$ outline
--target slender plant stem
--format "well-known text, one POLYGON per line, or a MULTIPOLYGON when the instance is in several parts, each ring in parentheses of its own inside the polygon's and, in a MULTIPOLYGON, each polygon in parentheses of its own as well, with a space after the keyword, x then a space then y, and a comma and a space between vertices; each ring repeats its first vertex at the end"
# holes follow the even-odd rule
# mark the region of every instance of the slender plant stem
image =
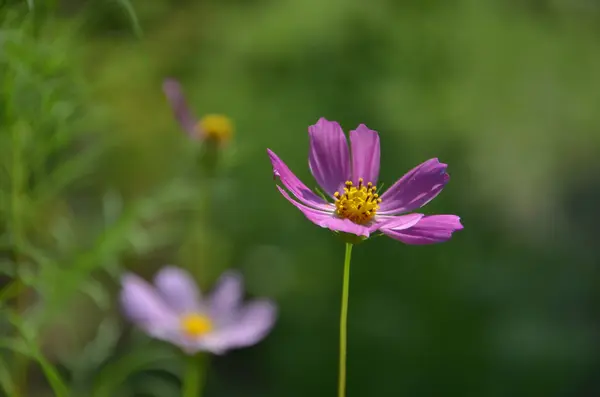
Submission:
POLYGON ((351 243, 346 243, 344 265, 341 309, 340 324, 340 345, 339 370, 338 397, 345 397, 346 393, 346 368, 347 346, 347 327, 348 307, 349 293, 350 271, 351 254, 353 246, 351 243))
MULTIPOLYGON (((22 148, 20 135, 21 130, 13 126, 12 135, 11 154, 12 158, 11 165, 11 204, 10 206, 12 246, 13 252, 12 258, 15 272, 15 276, 16 290, 15 288, 17 312, 21 314, 25 311, 26 299, 26 286, 19 277, 21 258, 20 251, 24 236, 21 220, 22 213, 21 206, 21 198, 23 187, 24 174, 22 154, 22 148)), ((27 380, 28 358, 20 353, 16 353, 15 362, 16 384, 15 396, 27 396, 27 380)))
POLYGON ((183 383, 183 390, 182 397, 199 397, 202 395, 205 382, 205 376, 208 364, 208 356, 204 353, 200 353, 187 358, 187 363, 183 383))

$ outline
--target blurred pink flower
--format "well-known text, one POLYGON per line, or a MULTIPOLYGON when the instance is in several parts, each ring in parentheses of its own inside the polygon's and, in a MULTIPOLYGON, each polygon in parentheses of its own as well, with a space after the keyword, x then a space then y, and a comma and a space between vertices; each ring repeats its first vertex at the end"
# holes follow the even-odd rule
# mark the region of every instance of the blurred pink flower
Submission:
POLYGON ((197 119, 189 108, 180 84, 177 80, 169 78, 163 82, 163 90, 170 105, 177 121, 190 138, 201 140, 211 140, 223 145, 227 143, 231 138, 233 133, 233 126, 231 120, 225 116, 216 114, 207 114, 201 119, 197 119))
POLYGON ((436 215, 426 216, 420 213, 407 213, 422 207, 438 195, 449 180, 449 176, 446 172, 447 165, 439 162, 437 158, 431 159, 412 169, 380 196, 377 187, 380 164, 380 142, 378 133, 362 124, 350 133, 351 155, 345 134, 338 123, 321 118, 316 124, 309 127, 310 150, 309 155, 309 167, 315 179, 332 201, 327 200, 317 195, 298 179, 273 151, 268 150, 274 174, 285 188, 277 186, 282 195, 295 206, 311 221, 319 226, 338 232, 348 233, 365 238, 377 231, 407 244, 427 244, 443 242, 450 239, 454 231, 464 229, 457 215, 436 215))
POLYGON ((167 266, 160 271, 155 278, 153 286, 134 274, 127 274, 122 277, 121 303, 126 316, 149 335, 155 338, 167 341, 178 346, 187 354, 193 354, 199 351, 206 351, 221 355, 231 349, 244 347, 256 344, 266 336, 274 324, 276 317, 276 307, 270 300, 255 300, 245 304, 241 303, 243 293, 241 276, 233 272, 228 272, 222 275, 214 291, 210 296, 203 298, 196 284, 187 272, 179 268, 167 266))

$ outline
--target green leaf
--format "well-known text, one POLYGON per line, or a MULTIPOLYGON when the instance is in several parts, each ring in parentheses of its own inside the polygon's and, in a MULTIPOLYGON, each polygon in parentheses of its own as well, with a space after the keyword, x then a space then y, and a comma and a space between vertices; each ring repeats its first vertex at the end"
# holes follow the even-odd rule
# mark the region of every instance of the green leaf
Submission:
POLYGON ((58 372, 50 362, 46 360, 44 356, 37 349, 33 351, 32 356, 40 365, 56 397, 65 397, 69 395, 69 390, 65 383, 58 372))
POLYGON ((101 323, 93 340, 86 344, 82 351, 76 352, 71 356, 66 357, 60 360, 69 370, 71 374, 72 384, 72 388, 79 390, 88 390, 90 386, 90 382, 94 377, 103 363, 108 360, 111 355, 113 355, 121 333, 121 329, 116 318, 112 317, 108 317, 101 323))
MULTIPOLYGON (((44 374, 56 397, 67 397, 69 394, 69 390, 66 384, 62 379, 59 373, 54 367, 41 353, 34 343, 25 339, 23 334, 23 339, 19 338, 14 338, 8 337, 0 338, 0 348, 21 354, 34 360, 39 364, 44 374)), ((12 320, 11 323, 15 323, 12 320)))
POLYGON ((101 310, 106 311, 110 309, 112 301, 112 297, 103 284, 97 280, 93 279, 89 279, 84 281, 82 285, 81 285, 78 290, 90 297, 92 300, 101 310))
POLYGON ((37 248, 26 241, 20 241, 15 247, 20 255, 25 256, 29 260, 39 266, 44 266, 52 261, 44 251, 37 248))
POLYGON ((120 5, 125 11, 129 17, 131 21, 133 30, 137 37, 139 38, 143 36, 143 32, 138 18, 135 9, 129 0, 117 0, 120 5))
POLYGON ((84 153, 65 160, 55 169, 41 181, 32 194, 35 199, 36 203, 44 203, 56 197, 74 182, 82 178, 92 172, 98 161, 104 153, 106 148, 101 145, 85 150, 84 153))
POLYGON ((36 361, 40 366, 56 397, 67 397, 69 394, 69 389, 56 369, 43 355, 39 349, 37 341, 35 339, 35 331, 26 327, 17 314, 7 310, 7 319, 18 331, 21 337, 4 338, 0 338, 0 348, 4 348, 24 355, 36 361))
POLYGON ((132 374, 146 370, 157 368, 163 369, 162 363, 167 360, 172 360, 174 356, 172 348, 161 345, 157 346, 146 347, 126 354, 113 363, 109 364, 100 371, 94 383, 94 387, 92 397, 111 397, 115 395, 120 387, 132 374))
POLYGON ((0 386, 7 396, 13 395, 15 391, 15 386, 10 374, 7 364, 0 358, 0 386))

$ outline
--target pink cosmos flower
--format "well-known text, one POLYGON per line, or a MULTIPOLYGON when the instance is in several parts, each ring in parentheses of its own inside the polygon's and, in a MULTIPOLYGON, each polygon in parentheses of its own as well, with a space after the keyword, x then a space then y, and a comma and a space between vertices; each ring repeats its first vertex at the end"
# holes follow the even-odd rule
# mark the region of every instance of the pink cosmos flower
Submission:
POLYGON ((276 307, 270 300, 255 300, 244 305, 241 303, 243 292, 241 275, 233 272, 228 272, 222 275, 214 291, 210 296, 203 298, 191 275, 179 268, 167 266, 158 273, 154 280, 154 287, 134 274, 125 274, 122 279, 121 303, 126 316, 149 335, 155 338, 164 340, 178 346, 187 354, 194 354, 199 351, 206 351, 221 355, 231 349, 254 345, 264 338, 272 328, 276 318, 276 307))
POLYGON ((378 133, 362 124, 350 132, 350 152, 345 134, 338 123, 322 118, 308 129, 310 142, 309 167, 317 182, 328 196, 328 200, 317 195, 298 179, 275 153, 268 148, 268 152, 273 168, 274 176, 279 179, 284 188, 277 186, 282 195, 295 206, 313 223, 336 232, 348 233, 366 238, 377 231, 407 244, 419 245, 443 242, 450 239, 454 231, 464 229, 457 215, 435 215, 427 216, 421 213, 409 213, 422 207, 438 195, 449 180, 449 176, 446 172, 447 165, 439 162, 437 158, 431 159, 410 170, 384 193, 380 195, 377 188, 380 163, 380 142, 378 133))

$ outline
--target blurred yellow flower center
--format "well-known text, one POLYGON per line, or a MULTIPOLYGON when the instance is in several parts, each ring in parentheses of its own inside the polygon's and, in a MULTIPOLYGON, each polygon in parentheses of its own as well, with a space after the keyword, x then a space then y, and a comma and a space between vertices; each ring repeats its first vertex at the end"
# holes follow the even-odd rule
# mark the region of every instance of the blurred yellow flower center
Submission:
POLYGON ((198 337, 203 335, 209 332, 213 329, 213 325, 210 319, 206 316, 199 314, 190 314, 185 316, 181 320, 181 326, 184 333, 191 337, 198 337))
POLYGON ((228 141, 233 133, 233 125, 230 119, 223 115, 211 114, 212 115, 207 115, 200 120, 197 127, 204 136, 209 139, 212 139, 218 142, 224 142, 228 141))
POLYGON ((336 212, 339 217, 346 218, 357 224, 365 224, 372 220, 382 200, 376 192, 377 188, 369 181, 365 186, 363 183, 363 179, 359 177, 358 185, 354 186, 352 181, 347 181, 343 190, 343 195, 338 192, 334 193, 336 212))

